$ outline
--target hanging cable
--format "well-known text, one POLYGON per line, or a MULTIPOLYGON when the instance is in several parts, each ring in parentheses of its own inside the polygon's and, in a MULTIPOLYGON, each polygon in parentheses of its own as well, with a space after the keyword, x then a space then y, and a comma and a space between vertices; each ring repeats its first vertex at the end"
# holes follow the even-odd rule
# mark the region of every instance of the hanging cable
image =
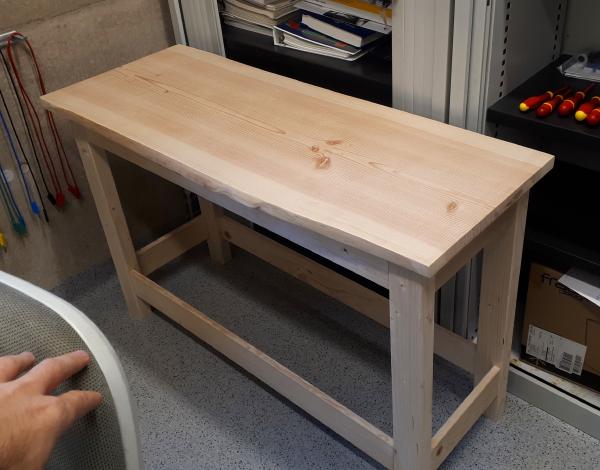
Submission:
POLYGON ((16 221, 20 221, 20 219, 23 219, 22 214, 19 208, 9 183, 7 174, 0 162, 0 167, 1 181, 3 189, 3 195, 6 199, 8 206, 16 221))
POLYGON ((14 76, 18 85, 19 90, 33 128, 38 144, 46 165, 55 193, 56 206, 63 207, 65 203, 65 197, 58 179, 54 165, 43 134, 43 130, 36 110, 25 88, 18 69, 16 65, 12 51, 12 39, 14 39, 14 35, 11 35, 8 40, 7 53, 9 62, 14 76))
POLYGON ((9 219, 12 226, 14 230, 18 233, 18 226, 19 228, 18 220, 14 214, 14 210, 10 201, 10 199, 6 193, 6 189, 4 185, 4 181, 0 177, 0 192, 2 199, 4 205, 9 219))
MULTIPOLYGON (((81 199, 81 194, 75 179, 71 166, 69 162, 59 133, 53 116, 52 112, 47 109, 45 111, 48 123, 51 130, 55 146, 65 181, 69 190, 77 199, 81 199)), ((38 84, 40 95, 43 95, 47 93, 43 76, 33 49, 29 41, 24 36, 19 33, 14 33, 15 37, 20 36, 20 39, 24 41, 29 51, 38 79, 38 84)))
MULTIPOLYGON (((22 165, 26 165, 29 171, 30 176, 33 183, 41 204, 44 217, 47 223, 49 220, 46 209, 39 186, 29 160, 22 144, 7 103, 1 89, 0 90, 0 98, 6 111, 6 115, 10 124, 13 133, 17 141, 21 154, 25 161, 24 163, 17 160, 18 164, 20 165, 21 175, 25 182, 25 177, 22 170, 22 165)), ((30 202, 32 210, 36 215, 39 215, 39 208, 35 202, 30 197, 30 202)), ((16 155, 15 147, 10 136, 10 131, 6 128, 5 131, 9 139, 13 151, 13 155, 16 155)), ((4 123, 6 127, 6 123, 4 123)))
MULTIPOLYGON (((6 140, 8 144, 9 150, 12 154, 19 172, 24 191, 33 214, 38 216, 41 215, 40 208, 35 200, 28 182, 28 178, 24 171, 23 167, 25 164, 20 158, 15 146, 6 120, 1 109, 0 111, 0 120, 6 140)), ((1 101, 5 102, 3 96, 1 101)), ((31 174, 31 169, 29 168, 29 174, 31 174)))
POLYGON ((24 219, 12 192, 5 172, 0 162, 0 175, 1 173, 0 186, 3 200, 5 205, 14 230, 21 235, 25 235, 27 232, 26 225, 24 219))
MULTIPOLYGON (((68 189, 77 199, 81 199, 81 194, 69 162, 52 113, 46 109, 45 112, 47 120, 53 139, 64 179, 68 189)), ((27 47, 38 79, 38 88, 41 96, 46 94, 46 87, 40 67, 33 49, 28 39, 16 31, 8 39, 8 45, 7 49, 10 61, 12 53, 12 44, 15 38, 22 40, 27 47)))
POLYGON ((0 178, 0 191, 4 205, 11 223, 14 227, 17 222, 17 216, 15 215, 14 208, 7 193, 3 178, 0 178))
POLYGON ((14 59, 12 55, 11 44, 8 44, 9 48, 7 49, 9 61, 15 78, 17 82, 19 91, 33 129, 37 143, 43 158, 55 192, 54 198, 57 206, 61 206, 65 204, 64 195, 62 191, 52 159, 45 140, 43 130, 35 107, 25 88, 14 59))
MULTIPOLYGON (((40 161, 28 120, 26 119, 25 112, 17 87, 8 67, 8 64, 2 49, 0 47, 0 56, 5 74, 10 82, 15 101, 20 111, 21 119, 25 128, 34 158, 36 162, 39 173, 41 177, 44 188, 46 192, 46 196, 52 205, 56 205, 56 200, 49 188, 40 161)), ((49 220, 44 206, 44 212, 47 223, 49 220)), ((14 133, 18 136, 18 133, 14 133)), ((15 128, 13 124, 13 129, 15 128)))

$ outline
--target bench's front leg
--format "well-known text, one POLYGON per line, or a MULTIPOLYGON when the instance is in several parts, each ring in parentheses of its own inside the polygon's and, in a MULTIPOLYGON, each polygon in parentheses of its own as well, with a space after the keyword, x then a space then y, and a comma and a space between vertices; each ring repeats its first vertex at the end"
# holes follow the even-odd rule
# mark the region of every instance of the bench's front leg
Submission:
POLYGON ((114 264, 130 315, 137 317, 143 317, 150 313, 150 306, 137 296, 131 283, 129 272, 133 269, 140 271, 137 257, 120 201, 106 152, 84 140, 78 138, 77 143, 87 178, 96 206, 114 264))
POLYGON ((435 287, 433 279, 427 279, 398 266, 390 265, 389 283, 390 303, 390 323, 393 413, 393 435, 395 452, 394 463, 394 470, 415 470, 430 469, 432 465, 431 453, 432 437, 432 391, 434 335, 434 305, 435 287))
POLYGON ((502 414, 505 402, 516 305, 517 294, 528 201, 528 194, 526 194, 509 210, 510 222, 501 235, 484 248, 477 347, 476 352, 474 380, 476 385, 487 374, 492 366, 497 366, 500 370, 496 398, 487 411, 485 416, 497 420, 502 414))

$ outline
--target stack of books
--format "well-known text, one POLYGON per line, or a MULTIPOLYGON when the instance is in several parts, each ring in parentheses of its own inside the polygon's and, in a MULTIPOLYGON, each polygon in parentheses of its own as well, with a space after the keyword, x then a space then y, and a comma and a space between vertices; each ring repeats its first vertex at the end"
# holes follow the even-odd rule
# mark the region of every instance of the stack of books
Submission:
POLYGON ((391 33, 392 29, 391 23, 392 17, 391 0, 301 0, 296 2, 296 7, 302 10, 334 18, 368 29, 385 34, 391 33))
POLYGON ((296 0, 224 0, 221 5, 221 12, 224 23, 239 28, 271 36, 273 27, 279 23, 287 21, 290 17, 297 16, 297 10, 294 4, 296 0))
POLYGON ((389 5, 389 0, 301 0, 294 5, 301 10, 297 15, 273 26, 274 44, 311 53, 349 60, 355 60, 367 53, 375 41, 391 33, 391 9, 389 5))

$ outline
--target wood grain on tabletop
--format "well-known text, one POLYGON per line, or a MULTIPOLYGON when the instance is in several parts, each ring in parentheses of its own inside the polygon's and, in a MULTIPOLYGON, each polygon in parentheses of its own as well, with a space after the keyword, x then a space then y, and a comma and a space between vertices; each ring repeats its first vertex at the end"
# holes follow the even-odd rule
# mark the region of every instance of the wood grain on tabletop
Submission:
POLYGON ((175 46, 42 97, 47 107, 191 180, 282 219, 310 229, 428 276, 432 275, 552 168, 553 159, 550 155, 255 69, 219 56, 183 46, 175 46))

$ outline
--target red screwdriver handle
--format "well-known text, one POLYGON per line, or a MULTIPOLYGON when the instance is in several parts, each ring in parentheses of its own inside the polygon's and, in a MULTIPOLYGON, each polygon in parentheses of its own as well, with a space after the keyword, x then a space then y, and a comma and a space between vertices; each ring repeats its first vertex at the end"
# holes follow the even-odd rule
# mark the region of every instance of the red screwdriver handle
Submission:
POLYGON ((554 91, 549 90, 544 93, 540 95, 532 96, 526 99, 520 103, 519 108, 521 112, 526 112, 535 109, 545 102, 553 98, 557 94, 564 94, 568 87, 564 86, 554 91))
POLYGON ((551 91, 546 91, 544 94, 530 97, 521 102, 519 108, 521 112, 526 112, 534 109, 544 102, 552 98, 554 93, 551 91))
POLYGON ((594 109, 587 115, 586 121, 589 126, 593 127, 597 127, 600 123, 600 107, 598 107, 594 109))
POLYGON ((585 98, 589 92, 593 89, 594 85, 595 84, 591 84, 581 90, 577 91, 574 95, 567 97, 561 104, 558 109, 558 114, 563 117, 570 115, 585 98))
POLYGON ((543 103, 536 111, 536 116, 541 118, 550 115, 559 104, 563 101, 564 97, 570 93, 570 89, 567 89, 564 94, 560 93, 556 93, 554 97, 550 100, 543 103))
POLYGON ((579 121, 584 121, 594 108, 598 107, 600 103, 600 96, 594 96, 591 100, 584 103, 580 106, 578 110, 575 114, 575 118, 579 121))

